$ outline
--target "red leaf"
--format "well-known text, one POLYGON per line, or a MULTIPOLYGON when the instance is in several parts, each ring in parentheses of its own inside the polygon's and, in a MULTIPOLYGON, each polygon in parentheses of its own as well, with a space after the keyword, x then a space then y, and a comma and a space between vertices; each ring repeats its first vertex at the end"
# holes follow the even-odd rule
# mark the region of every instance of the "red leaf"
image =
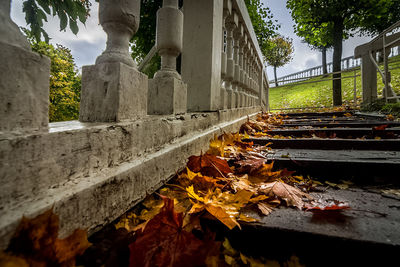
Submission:
POLYGON ((373 130, 380 131, 384 130, 389 126, 387 125, 381 125, 379 126, 373 127, 373 130))
POLYGON ((209 251, 215 248, 215 242, 208 240, 201 240, 197 238, 190 232, 183 230, 183 220, 182 213, 176 213, 174 209, 174 201, 168 198, 164 198, 164 205, 159 214, 149 221, 143 231, 138 231, 136 241, 130 244, 130 266, 185 266, 202 265, 209 251))
POLYGON ((198 156, 193 156, 189 157, 189 161, 187 166, 191 171, 195 172, 199 172, 204 175, 212 177, 226 177, 229 173, 233 173, 229 166, 226 160, 221 159, 213 155, 207 154, 198 156))
POLYGON ((316 210, 325 211, 338 211, 346 209, 350 209, 350 207, 348 203, 343 202, 332 199, 328 200, 319 199, 318 201, 314 201, 310 204, 305 206, 306 211, 318 211, 316 210))

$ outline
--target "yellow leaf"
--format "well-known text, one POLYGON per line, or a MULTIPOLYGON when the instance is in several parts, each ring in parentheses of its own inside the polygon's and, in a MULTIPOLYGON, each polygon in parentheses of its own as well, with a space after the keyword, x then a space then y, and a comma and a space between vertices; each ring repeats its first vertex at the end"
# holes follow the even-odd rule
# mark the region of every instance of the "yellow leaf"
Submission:
POLYGON ((238 203, 239 205, 243 205, 248 203, 250 200, 254 193, 250 191, 246 190, 239 190, 235 195, 234 193, 234 197, 233 201, 238 203))
POLYGON ((229 256, 234 256, 238 253, 231 245, 228 239, 226 238, 225 238, 223 243, 222 244, 222 245, 224 249, 224 254, 231 255, 229 256))
POLYGON ((187 176, 189 180, 193 180, 196 176, 203 176, 199 173, 196 173, 189 170, 191 169, 187 168, 186 167, 187 172, 187 176))
POLYGON ((338 184, 337 187, 341 189, 348 189, 349 187, 349 185, 347 184, 338 184))
POLYGON ((255 203, 257 203, 268 198, 268 197, 264 195, 260 195, 254 198, 252 198, 251 197, 250 202, 255 203))
POLYGON ((245 222, 254 222, 258 221, 258 220, 247 215, 241 213, 239 217, 239 220, 245 222))
POLYGON ((192 185, 188 187, 187 186, 186 190, 188 194, 189 197, 198 201, 203 202, 204 202, 204 198, 197 195, 194 191, 193 185, 192 185))
POLYGON ((329 182, 330 181, 325 181, 326 184, 332 187, 336 187, 337 185, 337 184, 329 182))
POLYGON ((212 215, 228 227, 230 230, 237 226, 241 229, 240 225, 236 220, 236 219, 231 216, 225 212, 225 211, 223 208, 211 205, 207 204, 209 205, 205 205, 205 209, 212 215))
POLYGON ((225 145, 224 140, 220 140, 216 135, 213 140, 210 141, 210 145, 209 146, 210 148, 208 152, 213 155, 218 156, 224 157, 224 149, 225 145))

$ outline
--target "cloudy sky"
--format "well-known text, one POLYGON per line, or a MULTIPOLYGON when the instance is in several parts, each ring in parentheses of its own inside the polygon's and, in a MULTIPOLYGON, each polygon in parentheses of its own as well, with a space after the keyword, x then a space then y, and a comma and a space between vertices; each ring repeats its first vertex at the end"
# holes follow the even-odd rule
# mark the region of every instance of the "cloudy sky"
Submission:
MULTIPOLYGON (((80 31, 76 37, 71 31, 59 32, 59 21, 57 18, 49 17, 45 28, 51 38, 51 43, 58 43, 70 48, 78 66, 88 65, 93 64, 96 58, 105 48, 106 36, 98 22, 97 14, 98 6, 96 2, 92 1, 92 8, 91 15, 87 21, 86 26, 80 25, 80 31)), ((295 52, 293 61, 283 67, 279 68, 277 72, 279 77, 319 65, 321 61, 321 55, 317 51, 313 51, 294 34, 293 27, 293 23, 289 12, 286 8, 286 0, 263 0, 264 5, 269 7, 281 26, 279 32, 283 35, 293 38, 295 52)), ((13 0, 11 15, 13 20, 20 26, 26 27, 24 16, 22 12, 22 4, 23 0, 13 0)), ((370 37, 357 37, 347 40, 344 44, 343 57, 352 56, 355 46, 369 41, 370 37)), ((272 68, 268 67, 268 71, 269 79, 273 78, 272 68)), ((328 51, 328 61, 331 61, 332 55, 332 51, 328 51)))

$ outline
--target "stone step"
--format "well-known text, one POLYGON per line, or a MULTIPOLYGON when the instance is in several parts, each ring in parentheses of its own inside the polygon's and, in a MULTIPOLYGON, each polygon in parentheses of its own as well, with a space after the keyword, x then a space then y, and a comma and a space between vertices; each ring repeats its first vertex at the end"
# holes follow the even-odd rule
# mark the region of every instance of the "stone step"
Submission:
POLYGON ((320 135, 326 135, 327 137, 332 136, 334 133, 336 137, 341 138, 360 138, 365 136, 367 138, 373 138, 378 136, 383 138, 387 136, 391 136, 395 135, 395 137, 399 137, 400 133, 400 129, 392 128, 387 129, 383 130, 376 130, 365 128, 316 128, 314 129, 278 129, 268 130, 267 134, 274 136, 274 135, 287 136, 299 137, 313 135, 311 134, 320 135))
POLYGON ((296 170, 296 174, 309 175, 314 178, 327 177, 336 180, 351 180, 355 179, 364 183, 378 183, 382 182, 400 184, 400 180, 398 176, 400 172, 400 151, 352 150, 333 150, 299 149, 274 149, 268 152, 266 158, 275 162, 275 167, 279 169, 284 168, 291 170, 296 170))
POLYGON ((337 200, 346 202, 350 205, 350 209, 338 212, 332 211, 319 212, 301 211, 297 209, 283 207, 276 209, 268 216, 260 216, 255 212, 248 212, 252 216, 260 221, 243 225, 242 230, 236 229, 226 232, 233 247, 246 255, 258 257, 283 257, 288 258, 294 254, 307 266, 391 266, 397 258, 400 250, 400 199, 393 198, 361 188, 353 188, 345 190, 328 189, 325 193, 311 193, 316 197, 333 198, 337 200))
POLYGON ((351 110, 347 111, 343 111, 325 112, 304 112, 290 113, 286 113, 282 114, 283 116, 294 117, 326 117, 331 116, 329 117, 335 116, 339 117, 340 116, 345 116, 343 115, 347 113, 351 114, 355 114, 355 112, 351 110))
POLYGON ((387 125, 387 128, 396 127, 400 127, 400 122, 386 121, 377 121, 369 120, 367 121, 360 121, 352 122, 354 121, 346 122, 317 122, 311 123, 307 122, 285 123, 280 126, 281 127, 304 127, 308 128, 315 127, 324 128, 322 127, 331 128, 343 127, 354 128, 372 128, 377 126, 386 125, 387 125))
POLYGON ((380 140, 370 139, 363 140, 355 139, 341 139, 337 138, 333 139, 311 138, 298 138, 290 139, 268 138, 250 138, 243 141, 253 142, 254 144, 265 145, 270 144, 269 147, 273 148, 282 149, 286 148, 295 149, 306 149, 329 150, 372 150, 395 151, 400 151, 400 139, 384 139, 380 140))

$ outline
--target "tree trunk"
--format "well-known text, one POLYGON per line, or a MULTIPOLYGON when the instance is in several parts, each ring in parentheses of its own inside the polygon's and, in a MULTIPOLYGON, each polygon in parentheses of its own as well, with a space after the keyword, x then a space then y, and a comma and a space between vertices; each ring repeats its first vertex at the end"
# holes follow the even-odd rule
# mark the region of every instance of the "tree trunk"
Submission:
POLYGON ((276 70, 276 66, 274 66, 274 72, 275 82, 275 86, 278 87, 279 85, 278 84, 276 70))
MULTIPOLYGON (((333 39, 334 43, 333 45, 334 49, 333 54, 333 72, 337 72, 341 71, 342 44, 343 40, 343 20, 341 19, 337 19, 339 20, 334 21, 333 39)), ((341 80, 341 73, 338 73, 333 75, 334 80, 333 81, 333 104, 334 106, 338 106, 342 105, 342 101, 341 80)))
POLYGON ((323 73, 324 77, 326 77, 328 72, 327 70, 327 66, 326 55, 327 51, 326 47, 323 47, 321 52, 322 54, 322 63, 323 73))

